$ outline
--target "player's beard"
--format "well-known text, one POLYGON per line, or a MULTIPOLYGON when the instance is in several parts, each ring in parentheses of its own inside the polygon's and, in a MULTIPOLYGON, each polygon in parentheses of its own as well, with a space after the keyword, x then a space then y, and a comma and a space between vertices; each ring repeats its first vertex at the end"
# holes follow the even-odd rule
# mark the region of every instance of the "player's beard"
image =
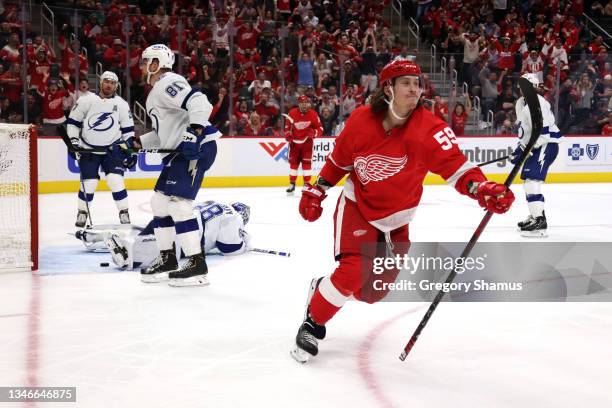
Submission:
POLYGON ((110 93, 106 91, 104 87, 102 87, 101 90, 102 95, 106 98, 108 98, 112 97, 115 93, 116 87, 115 90, 113 90, 111 89, 110 93))

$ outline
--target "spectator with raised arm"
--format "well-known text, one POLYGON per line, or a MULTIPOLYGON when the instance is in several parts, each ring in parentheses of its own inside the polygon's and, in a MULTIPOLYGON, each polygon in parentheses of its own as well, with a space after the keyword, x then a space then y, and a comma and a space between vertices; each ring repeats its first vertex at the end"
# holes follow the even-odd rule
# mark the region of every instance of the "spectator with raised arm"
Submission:
POLYGON ((361 75, 360 82, 366 96, 375 90, 377 86, 378 79, 376 66, 377 54, 376 39, 370 26, 365 33, 365 34, 361 56, 360 66, 361 70, 361 75))
POLYGON ((459 38, 463 44, 463 63, 460 71, 458 80, 459 84, 466 82, 469 88, 473 85, 471 80, 470 71, 472 64, 479 59, 480 49, 480 44, 481 36, 476 32, 472 32, 470 33, 461 33, 459 38))
POLYGON ((298 74, 298 78, 297 85, 303 87, 314 86, 314 61, 313 63, 314 55, 314 45, 305 51, 303 50, 302 41, 303 34, 299 34, 298 39, 299 37, 298 45, 299 43, 299 55, 300 57, 297 62, 298 74))

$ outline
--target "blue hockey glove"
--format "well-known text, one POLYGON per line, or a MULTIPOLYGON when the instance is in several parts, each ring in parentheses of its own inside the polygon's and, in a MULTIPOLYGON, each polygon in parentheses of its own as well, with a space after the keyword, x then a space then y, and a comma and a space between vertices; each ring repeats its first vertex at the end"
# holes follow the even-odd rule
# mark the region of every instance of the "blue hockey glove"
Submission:
POLYGON ((516 148, 510 156, 510 163, 514 164, 518 163, 518 162, 524 151, 525 146, 519 143, 516 148))
POLYGON ((138 159, 138 155, 135 153, 131 155, 124 159, 122 164, 124 168, 129 169, 133 169, 136 164, 138 159))
POLYGON ((135 138, 133 137, 129 137, 124 143, 127 148, 128 149, 132 151, 131 154, 134 150, 138 150, 137 146, 135 144, 135 138))
POLYGON ((180 150, 182 155, 188 160, 195 160, 199 159, 200 152, 199 151, 199 147, 198 138, 196 133, 193 129, 189 128, 183 133, 182 142, 178 145, 178 150, 180 150))

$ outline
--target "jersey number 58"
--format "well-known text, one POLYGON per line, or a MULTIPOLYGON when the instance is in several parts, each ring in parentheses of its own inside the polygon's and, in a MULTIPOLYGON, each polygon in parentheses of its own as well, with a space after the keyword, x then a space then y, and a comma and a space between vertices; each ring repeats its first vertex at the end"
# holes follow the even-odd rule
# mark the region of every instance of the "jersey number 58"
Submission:
POLYGON ((458 144, 456 137, 454 133, 451 128, 447 127, 433 135, 438 142, 441 146, 443 150, 447 150, 451 149, 453 144, 458 144))

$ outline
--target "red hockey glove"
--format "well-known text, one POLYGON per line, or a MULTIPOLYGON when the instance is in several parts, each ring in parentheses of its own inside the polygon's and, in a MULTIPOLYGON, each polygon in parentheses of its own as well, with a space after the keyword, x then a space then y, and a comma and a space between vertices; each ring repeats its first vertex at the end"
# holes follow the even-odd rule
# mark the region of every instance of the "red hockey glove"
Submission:
POLYGON ((501 214, 507 212, 515 199, 513 192, 505 187, 505 185, 496 183, 492 181, 486 181, 478 184, 474 195, 480 206, 491 212, 501 214))
POLYGON ((314 185, 316 186, 305 185, 302 190, 302 195, 299 206, 299 212, 304 219, 310 222, 316 221, 321 216, 322 212, 321 202, 326 198, 326 193, 321 187, 314 185))

